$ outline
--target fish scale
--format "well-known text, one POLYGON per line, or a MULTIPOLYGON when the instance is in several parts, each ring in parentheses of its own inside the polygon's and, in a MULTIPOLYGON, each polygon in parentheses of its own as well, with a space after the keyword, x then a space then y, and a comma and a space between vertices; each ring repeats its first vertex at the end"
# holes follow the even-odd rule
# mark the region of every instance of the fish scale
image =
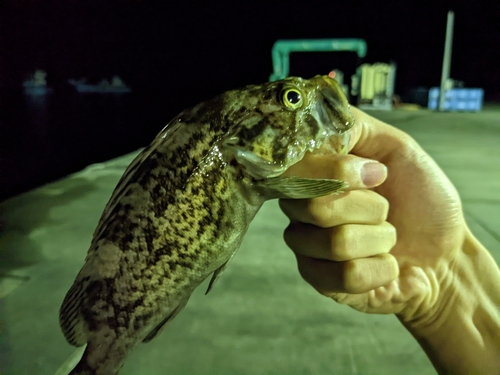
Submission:
POLYGON ((61 327, 68 343, 78 346, 87 344, 83 357, 70 374, 117 374, 129 353, 141 342, 150 341, 164 325, 182 310, 194 289, 213 273, 207 294, 239 247, 251 221, 264 201, 273 198, 310 198, 338 192, 347 185, 337 180, 316 180, 279 176, 289 167, 299 161, 307 151, 313 151, 320 146, 335 152, 346 147, 339 147, 339 137, 354 124, 346 100, 336 82, 324 75, 308 80, 294 77, 279 81, 230 91, 181 113, 162 130, 151 144, 140 153, 124 173, 105 208, 94 234, 85 262, 63 302, 60 312, 61 327), (294 89, 293 101, 288 101, 286 93, 294 89))

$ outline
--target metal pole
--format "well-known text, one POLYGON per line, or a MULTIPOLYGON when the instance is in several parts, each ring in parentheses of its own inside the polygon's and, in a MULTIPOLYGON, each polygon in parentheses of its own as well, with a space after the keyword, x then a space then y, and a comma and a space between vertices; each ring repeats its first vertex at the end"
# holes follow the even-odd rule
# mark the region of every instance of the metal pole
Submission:
POLYGON ((454 11, 449 11, 447 17, 447 23, 445 44, 441 80, 440 95, 439 110, 442 111, 444 110, 444 106, 446 93, 446 84, 449 78, 451 61, 452 45, 453 33, 454 15, 454 11))

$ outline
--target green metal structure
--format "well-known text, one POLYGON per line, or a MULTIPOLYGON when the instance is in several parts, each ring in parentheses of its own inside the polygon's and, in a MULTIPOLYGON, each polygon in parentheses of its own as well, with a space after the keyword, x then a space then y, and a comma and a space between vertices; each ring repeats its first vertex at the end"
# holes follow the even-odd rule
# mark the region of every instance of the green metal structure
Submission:
POLYGON ((293 52, 325 52, 348 51, 356 52, 359 57, 362 58, 366 56, 367 48, 366 42, 362 39, 301 39, 297 40, 279 40, 274 43, 272 50, 272 59, 274 72, 270 76, 270 81, 273 81, 285 78, 289 75, 289 54, 293 52))

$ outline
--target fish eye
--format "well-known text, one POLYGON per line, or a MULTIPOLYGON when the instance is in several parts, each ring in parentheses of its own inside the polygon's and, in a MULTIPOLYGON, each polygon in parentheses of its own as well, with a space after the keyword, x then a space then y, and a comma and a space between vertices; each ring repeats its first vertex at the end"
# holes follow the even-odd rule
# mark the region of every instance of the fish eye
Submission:
POLYGON ((300 107, 302 105, 303 101, 300 91, 294 88, 284 89, 282 96, 282 101, 285 106, 291 109, 296 109, 300 107))

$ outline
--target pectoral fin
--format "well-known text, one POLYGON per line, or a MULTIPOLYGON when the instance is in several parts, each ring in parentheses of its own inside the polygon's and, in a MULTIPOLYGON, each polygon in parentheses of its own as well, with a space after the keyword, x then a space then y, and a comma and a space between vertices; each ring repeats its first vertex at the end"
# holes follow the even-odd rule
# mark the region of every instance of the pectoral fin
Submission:
POLYGON ((277 198, 308 199, 333 194, 339 194, 344 192, 341 190, 348 188, 348 183, 343 181, 331 179, 318 179, 294 177, 276 177, 262 180, 261 179, 258 183, 263 190, 265 195, 269 195, 268 199, 277 198))

